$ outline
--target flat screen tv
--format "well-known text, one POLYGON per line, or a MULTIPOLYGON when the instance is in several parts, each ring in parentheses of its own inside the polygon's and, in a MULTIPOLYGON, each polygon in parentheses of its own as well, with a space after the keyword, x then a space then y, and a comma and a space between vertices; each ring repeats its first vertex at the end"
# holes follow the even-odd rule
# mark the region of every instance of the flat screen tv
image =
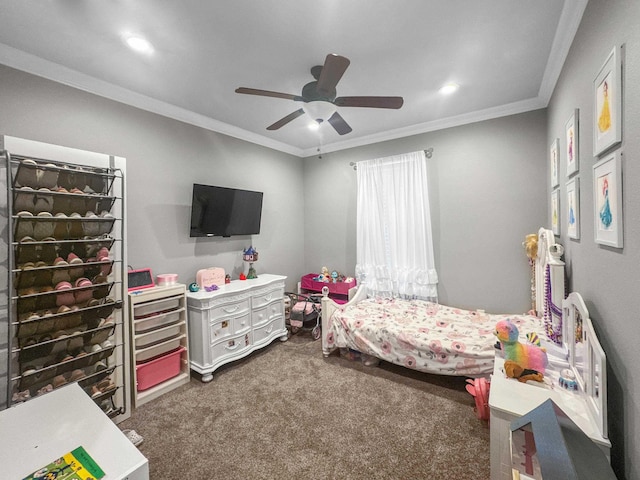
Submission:
POLYGON ((199 184, 194 184, 193 189, 190 228, 190 237, 202 237, 217 236, 228 237, 238 235, 260 234, 263 193, 254 191, 199 184))

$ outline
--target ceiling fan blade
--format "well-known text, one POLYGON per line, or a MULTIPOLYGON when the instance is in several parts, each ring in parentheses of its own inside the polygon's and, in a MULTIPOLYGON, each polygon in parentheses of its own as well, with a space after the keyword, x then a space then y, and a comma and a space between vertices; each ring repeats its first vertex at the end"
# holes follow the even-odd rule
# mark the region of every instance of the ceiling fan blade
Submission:
POLYGON ((301 96, 283 93, 264 90, 250 88, 244 87, 240 87, 235 90, 236 93, 263 96, 279 98, 287 99, 297 101, 302 101, 301 96))
POLYGON ((344 135, 349 133, 353 130, 340 115, 336 112, 327 120, 333 127, 339 135, 344 135))
POLYGON ((267 130, 276 130, 287 124, 293 120, 304 114, 304 109, 299 109, 284 117, 268 127, 267 126, 267 130))
POLYGON ((337 84, 343 75, 350 63, 348 58, 334 54, 329 54, 326 58, 317 83, 317 90, 322 93, 331 94, 334 91, 337 84))
POLYGON ((402 107, 403 103, 403 97, 391 97, 369 96, 349 96, 347 97, 339 97, 334 100, 334 104, 337 106, 346 107, 364 107, 377 108, 398 109, 402 107))

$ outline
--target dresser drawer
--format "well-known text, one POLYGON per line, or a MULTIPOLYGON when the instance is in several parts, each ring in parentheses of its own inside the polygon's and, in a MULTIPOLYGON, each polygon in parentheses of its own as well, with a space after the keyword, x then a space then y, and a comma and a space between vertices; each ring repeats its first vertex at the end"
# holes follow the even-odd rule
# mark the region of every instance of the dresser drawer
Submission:
POLYGON ((234 336, 216 343, 211 346, 211 354, 212 358, 217 359, 230 355, 236 355, 250 348, 252 343, 251 340, 251 331, 244 334, 234 336))
POLYGON ((249 311, 250 307, 250 299, 251 298, 247 297, 235 303, 228 303, 218 306, 214 306, 210 311, 210 317, 212 321, 214 321, 219 318, 229 317, 231 316, 235 317, 249 311))
POLYGON ((283 300, 279 299, 281 300, 274 301, 259 308, 254 308, 252 312, 252 323, 254 327, 260 326, 269 321, 275 317, 282 317, 284 313, 283 300))
POLYGON ((262 342, 271 339, 271 336, 274 332, 282 329, 282 317, 278 317, 274 318, 272 316, 271 320, 259 326, 254 327, 253 332, 253 341, 254 345, 258 345, 262 342))
POLYGON ((233 336, 238 334, 249 328, 251 324, 250 311, 246 311, 239 315, 220 318, 215 318, 211 324, 211 342, 214 343, 218 340, 229 336, 233 336))
POLYGON ((255 292, 252 296, 252 307, 255 311, 256 308, 260 308, 276 300, 282 300, 284 296, 284 285, 280 286, 271 286, 260 289, 255 292))

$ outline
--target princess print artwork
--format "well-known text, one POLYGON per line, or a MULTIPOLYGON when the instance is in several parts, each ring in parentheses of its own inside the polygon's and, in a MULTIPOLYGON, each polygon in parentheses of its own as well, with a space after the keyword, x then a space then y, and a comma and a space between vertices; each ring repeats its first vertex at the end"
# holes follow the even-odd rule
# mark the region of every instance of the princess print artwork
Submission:
POLYGON ((610 101, 609 96, 608 75, 598 88, 597 94, 599 107, 598 112, 598 130, 603 134, 607 132, 611 127, 610 101))
POLYGON ((599 211, 600 225, 603 230, 611 230, 613 219, 609 197, 609 185, 608 176, 603 176, 599 181, 601 185, 600 192, 601 192, 600 201, 600 207, 599 211))
POLYGON ((568 163, 573 163, 574 161, 574 133, 573 128, 570 128, 567 133, 567 159, 568 163))

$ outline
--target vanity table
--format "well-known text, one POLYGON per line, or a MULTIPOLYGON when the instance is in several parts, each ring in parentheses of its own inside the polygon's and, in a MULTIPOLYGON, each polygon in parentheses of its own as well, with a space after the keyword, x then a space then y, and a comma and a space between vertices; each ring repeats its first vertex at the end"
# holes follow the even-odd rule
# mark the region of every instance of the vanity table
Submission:
POLYGON ((491 380, 489 401, 490 415, 490 456, 492 480, 512 480, 511 428, 512 422, 527 414, 550 399, 599 447, 609 461, 611 444, 607 437, 606 378, 606 357, 596 337, 585 305, 580 295, 572 292, 563 303, 563 338, 572 341, 565 341, 567 360, 550 358, 550 363, 545 374, 545 383, 536 382, 522 383, 513 378, 508 378, 503 371, 504 359, 499 352, 496 356, 494 370, 491 380), (561 372, 567 369, 574 373, 576 380, 576 390, 565 388, 559 383, 561 372))

